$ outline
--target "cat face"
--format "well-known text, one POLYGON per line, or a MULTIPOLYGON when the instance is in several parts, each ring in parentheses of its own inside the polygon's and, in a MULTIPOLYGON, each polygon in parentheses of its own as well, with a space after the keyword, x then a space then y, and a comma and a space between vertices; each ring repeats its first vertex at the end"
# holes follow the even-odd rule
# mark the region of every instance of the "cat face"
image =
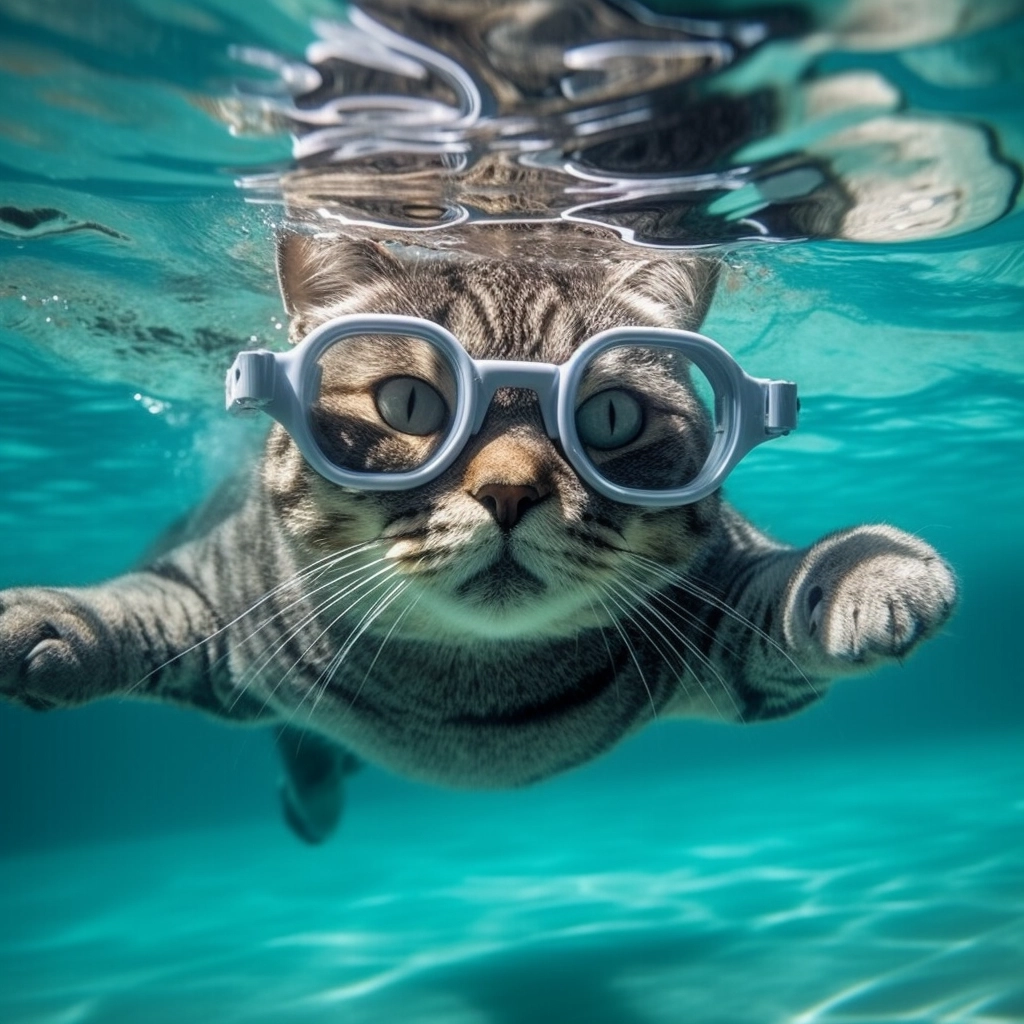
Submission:
MULTIPOLYGON (((308 561, 365 543, 364 563, 378 558, 406 584, 404 633, 456 640, 572 635, 585 627, 610 624, 663 581, 640 567, 641 556, 673 567, 684 567, 715 530, 718 495, 675 509, 646 509, 617 503, 597 493, 580 479, 545 430, 535 395, 506 388, 496 394, 481 428, 444 474, 407 492, 356 492, 333 485, 309 468, 283 429, 274 428, 264 463, 264 484, 283 526, 308 561)), ((394 313, 426 317, 453 331, 473 357, 564 362, 577 345, 602 329, 628 325, 697 327, 713 285, 713 269, 708 263, 589 263, 576 267, 547 261, 469 259, 288 236, 281 242, 281 280, 296 340, 320 323, 348 312, 394 313)), ((420 464, 438 443, 454 402, 453 383, 438 360, 412 339, 358 339, 323 367, 323 384, 311 419, 322 444, 353 469, 406 470, 420 464)), ((680 369, 651 353, 631 360, 612 354, 597 365, 579 399, 619 389, 627 432, 589 453, 609 478, 634 487, 668 486, 700 465, 710 443, 707 416, 680 369), (629 424, 632 396, 644 396, 639 421, 629 424)))

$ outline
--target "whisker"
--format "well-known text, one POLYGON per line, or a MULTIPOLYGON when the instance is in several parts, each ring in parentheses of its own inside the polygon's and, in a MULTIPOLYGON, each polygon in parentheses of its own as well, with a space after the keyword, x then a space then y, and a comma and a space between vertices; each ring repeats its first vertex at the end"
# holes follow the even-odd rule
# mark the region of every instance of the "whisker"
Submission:
MULTIPOLYGON (((250 614, 267 601, 286 588, 303 583, 308 579, 328 571, 341 562, 383 542, 376 540, 350 546, 323 556, 299 570, 270 590, 248 608, 204 638, 166 660, 131 685, 125 692, 125 696, 131 694, 153 676, 180 659, 197 650, 217 637, 250 614)), ((222 657, 213 662, 214 666, 224 658, 222 657)))
POLYGON ((406 579, 401 581, 389 590, 365 612, 357 625, 351 630, 347 639, 321 674, 324 679, 323 684, 318 687, 320 679, 314 684, 315 695, 310 713, 314 710, 349 654, 370 626, 412 582, 406 579))
POLYGON ((719 596, 682 570, 674 569, 647 557, 630 552, 633 558, 650 570, 658 574, 668 582, 676 584, 693 596, 705 601, 756 633, 777 648, 780 653, 786 653, 772 637, 728 603, 725 598, 719 596))
MULTIPOLYGON (((288 716, 291 722, 302 706, 311 695, 318 694, 316 702, 325 690, 329 680, 328 676, 332 666, 337 659, 338 655, 336 651, 331 657, 327 665, 321 669, 314 681, 305 687, 303 694, 288 716), (320 688, 321 680, 325 680, 322 692, 320 688)), ((360 596, 341 612, 334 616, 317 638, 306 648, 306 652, 316 643, 318 639, 334 629, 337 624, 362 601, 382 586, 387 586, 397 573, 397 571, 379 582, 360 596)), ((275 693, 284 680, 283 675, 271 692, 271 696, 275 693)), ((296 664, 302 661, 301 655, 296 664)))
POLYGON ((818 689, 788 652, 773 637, 735 609, 726 601, 718 597, 681 570, 671 569, 645 556, 630 552, 644 567, 659 574, 664 579, 716 608, 750 630, 762 639, 786 660, 814 694, 820 695, 818 689))
MULTIPOLYGON (((651 589, 651 584, 649 567, 637 567, 632 572, 625 566, 620 565, 618 569, 619 573, 628 578, 643 590, 650 600, 657 599, 669 609, 679 614, 685 621, 688 626, 693 628, 694 632, 709 638, 717 639, 718 635, 717 631, 707 623, 695 612, 680 602, 668 596, 662 589, 651 589)), ((667 579, 663 581, 673 585, 676 581, 667 579)))
MULTIPOLYGON (((271 640, 253 660, 234 684, 238 691, 232 703, 232 707, 247 691, 250 686, 284 648, 324 611, 364 587, 373 578, 386 571, 386 567, 376 573, 369 579, 361 579, 349 584, 338 591, 334 591, 316 605, 297 622, 288 627, 281 637, 271 640)), ((284 677, 281 678, 264 700, 263 704, 264 708, 276 692, 284 677)), ((237 649, 245 642, 257 635, 258 630, 231 647, 228 654, 237 649)), ((305 649, 293 665, 297 665, 317 641, 313 640, 305 649)), ((378 559, 366 567, 361 567, 359 571, 364 572, 385 559, 378 559)), ((260 628, 264 628, 273 619, 268 619, 260 628)), ((345 573, 346 577, 354 573, 345 573)), ((320 589, 326 589, 328 585, 320 589)))
POLYGON ((668 654, 675 655, 684 671, 692 671, 679 653, 667 640, 663 633, 644 615, 635 602, 634 596, 627 591, 623 594, 623 588, 609 580, 606 584, 606 592, 614 585, 620 596, 620 600, 616 603, 622 610, 622 615, 636 626, 642 634, 653 646, 655 650, 670 669, 675 672, 668 654), (648 629, 637 619, 636 614, 641 615, 645 623, 657 632, 661 640, 666 644, 669 653, 665 651, 648 629))
MULTIPOLYGON (((336 576, 312 590, 305 591, 294 600, 285 605, 266 618, 252 631, 244 637, 232 644, 228 651, 218 662, 255 637, 272 622, 296 606, 308 601, 312 596, 325 590, 329 590, 342 580, 367 571, 375 566, 387 561, 386 555, 336 576)), ((316 605, 300 622, 289 629, 283 642, 269 657, 273 657, 287 642, 293 636, 325 608, 342 598, 354 588, 361 585, 361 581, 350 585, 339 592, 335 591, 325 600, 316 605)))
MULTIPOLYGON (((739 662, 740 656, 736 649, 722 641, 715 631, 710 627, 697 615, 677 601, 671 598, 662 591, 654 591, 648 596, 648 601, 651 611, 655 613, 654 602, 660 604, 669 612, 682 616, 687 624, 695 628, 701 635, 709 637, 716 641, 719 648, 739 662)), ((691 652, 719 678, 721 677, 714 665, 713 659, 708 655, 704 654, 694 640, 688 638, 691 652)))
MULTIPOLYGON (((250 666, 245 675, 251 677, 240 689, 240 694, 298 634, 326 610, 345 600, 353 594, 365 588, 380 576, 389 573, 386 578, 355 599, 313 638, 272 687, 265 701, 264 706, 270 701, 287 678, 302 662, 307 654, 331 629, 366 597, 380 586, 385 585, 395 574, 396 570, 390 564, 367 577, 349 585, 322 602, 288 631, 271 652, 262 659, 258 665, 250 666)), ((371 566, 385 560, 379 558, 371 566)))
MULTIPOLYGON (((314 695, 313 708, 318 703, 328 687, 336 669, 344 658, 346 653, 346 645, 354 630, 350 630, 348 636, 319 673, 314 681, 306 688, 306 692, 295 709, 294 715, 310 695, 314 695)), ((382 587, 389 586, 395 577, 399 574, 396 568, 387 576, 378 582, 354 601, 340 614, 334 617, 323 632, 321 636, 333 629, 340 622, 360 603, 382 587)), ((381 599, 377 598, 360 620, 361 624, 368 613, 378 606, 381 599)))
MULTIPOLYGON (((617 700, 621 703, 621 693, 619 688, 617 670, 615 660, 612 654, 604 628, 598 624, 597 629, 599 630, 613 673, 613 684, 615 688, 617 700)), ((596 611, 594 607, 593 601, 588 599, 588 603, 596 618, 596 611)), ((608 614, 608 610, 605 606, 605 613, 608 614)))
MULTIPOLYGON (((423 595, 423 590, 399 614, 385 635, 349 703, 348 711, 352 710, 364 686, 390 638, 400 623, 418 603, 423 595)), ((411 585, 411 581, 407 581, 403 588, 395 595, 394 600, 411 585)))
MULTIPOLYGON (((680 616, 688 627, 692 627, 699 634, 712 639, 718 639, 718 633, 695 613, 680 602, 670 597, 662 590, 648 590, 649 580, 639 572, 632 572, 626 567, 620 567, 620 574, 645 592, 644 601, 654 613, 653 601, 657 601, 669 611, 680 616)), ((700 650, 693 639, 680 632, 680 639, 685 639, 694 654, 710 667, 711 662, 700 650)), ((736 655, 737 651, 719 642, 720 646, 728 653, 736 655)), ((672 626, 678 631, 678 627, 672 626)))
POLYGON ((409 580, 402 580, 374 602, 351 631, 334 659, 334 664, 329 668, 330 674, 327 684, 331 682, 345 660, 371 625, 410 584, 409 580))
MULTIPOLYGON (((665 616, 645 599, 641 598, 642 602, 653 615, 670 630, 690 653, 694 655, 703 666, 711 672, 728 697, 737 715, 742 714, 731 688, 718 670, 680 630, 665 616)), ((644 612, 642 607, 638 605, 634 609, 651 627, 665 643, 678 660, 683 671, 691 676, 719 716, 725 718, 714 696, 693 668, 672 644, 669 638, 644 612)), ((670 669, 671 663, 665 654, 658 648, 670 669)))
MULTIPOLYGON (((647 682, 633 646, 617 617, 613 615, 601 598, 596 598, 605 610, 625 644, 647 693, 655 719, 658 717, 657 708, 654 701, 652 692, 647 682)), ((616 606, 621 607, 615 597, 609 593, 607 587, 602 587, 605 596, 609 597, 616 606)), ((629 612, 624 612, 627 618, 629 612)))

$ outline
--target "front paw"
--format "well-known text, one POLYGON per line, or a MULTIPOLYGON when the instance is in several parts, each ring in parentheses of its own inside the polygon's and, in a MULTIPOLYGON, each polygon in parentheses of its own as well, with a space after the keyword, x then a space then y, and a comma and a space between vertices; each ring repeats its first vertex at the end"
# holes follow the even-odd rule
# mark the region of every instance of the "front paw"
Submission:
POLYGON ((808 653, 812 660, 834 670, 868 667, 886 658, 902 658, 948 621, 957 600, 956 581, 949 567, 930 546, 910 535, 887 526, 863 526, 826 537, 811 548, 791 582, 786 621, 793 644, 808 653))
POLYGON ((79 704, 99 694, 98 650, 101 640, 98 623, 91 623, 78 604, 64 592, 40 588, 20 588, 0 592, 0 696, 36 710, 79 704))

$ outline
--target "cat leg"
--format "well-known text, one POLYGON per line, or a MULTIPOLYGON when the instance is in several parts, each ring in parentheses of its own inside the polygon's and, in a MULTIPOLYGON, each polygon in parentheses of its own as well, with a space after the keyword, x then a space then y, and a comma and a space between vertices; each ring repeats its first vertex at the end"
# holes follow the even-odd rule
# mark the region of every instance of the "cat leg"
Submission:
MULTIPOLYGON (((747 721, 793 714, 824 694, 829 680, 902 659, 947 622, 957 600, 957 584, 951 569, 928 543, 890 526, 869 525, 838 531, 801 550, 778 547, 737 517, 730 524, 728 544, 707 561, 699 579, 710 598, 697 604, 693 644, 702 659, 701 680, 704 692, 730 691, 712 703, 721 716, 747 721)), ((677 699, 677 711, 688 713, 686 697, 677 699)))
POLYGON ((286 821, 298 837, 311 844, 320 844, 333 832, 341 816, 344 800, 344 778, 359 768, 359 761, 342 747, 312 732, 286 726, 277 730, 276 743, 285 774, 280 791, 283 811, 286 821))
POLYGON ((242 720, 260 717, 263 708, 253 699, 240 699, 232 692, 225 660, 225 640, 211 604, 185 574, 172 565, 127 575, 98 586, 86 588, 17 588, 0 592, 0 697, 37 711, 72 706, 115 695, 155 699, 196 708, 223 717, 242 720))

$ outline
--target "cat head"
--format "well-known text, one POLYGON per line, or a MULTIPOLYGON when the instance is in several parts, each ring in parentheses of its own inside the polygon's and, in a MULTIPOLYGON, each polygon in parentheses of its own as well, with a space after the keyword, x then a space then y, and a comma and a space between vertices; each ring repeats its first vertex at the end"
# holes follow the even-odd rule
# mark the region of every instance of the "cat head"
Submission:
MULTIPOLYGON (((274 427, 262 468, 265 489, 286 533, 308 562, 361 544, 403 583, 417 610, 401 628, 452 640, 571 635, 588 626, 609 624, 659 583, 645 559, 682 569, 717 529, 718 495, 675 509, 642 508, 611 501, 583 482, 545 430, 535 394, 504 388, 496 393, 483 424, 451 466, 428 484, 401 492, 362 492, 333 485, 309 467, 283 428, 274 427)), ((491 259, 396 246, 286 234, 279 241, 279 275, 294 342, 328 319, 351 313, 405 314, 429 319, 449 329, 473 357, 563 363, 581 342, 606 328, 634 325, 697 328, 714 292, 715 264, 706 258, 567 261, 547 258, 491 259)), ((324 445, 330 446, 335 425, 344 423, 347 457, 365 463, 355 468, 404 470, 420 461, 431 434, 390 425, 381 404, 382 383, 417 358, 398 341, 377 345, 370 339, 347 351, 345 368, 327 366, 313 421, 324 445)), ((608 373, 649 392, 654 380, 681 393, 693 415, 669 417, 648 413, 636 439, 602 454, 606 475, 625 485, 654 487, 667 466, 703 459, 710 441, 710 421, 695 394, 651 360, 606 367, 608 373)), ((414 371, 441 403, 452 398, 427 360, 414 371)))

